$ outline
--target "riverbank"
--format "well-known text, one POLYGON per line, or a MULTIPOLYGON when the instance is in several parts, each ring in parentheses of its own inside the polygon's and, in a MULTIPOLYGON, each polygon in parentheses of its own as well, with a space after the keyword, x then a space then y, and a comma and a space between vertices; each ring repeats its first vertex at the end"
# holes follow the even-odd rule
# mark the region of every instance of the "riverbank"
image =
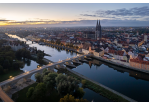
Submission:
POLYGON ((147 73, 149 74, 149 71, 141 69, 140 69, 133 67, 132 67, 128 64, 121 62, 123 63, 119 63, 120 61, 119 62, 117 61, 114 62, 114 61, 107 60, 100 57, 94 56, 95 55, 91 56, 94 58, 105 62, 108 63, 121 67, 128 69, 130 69, 136 71, 147 73))
POLYGON ((116 102, 128 102, 128 101, 132 102, 136 102, 136 101, 118 92, 116 92, 116 91, 109 88, 103 85, 88 78, 72 70, 68 68, 67 69, 65 72, 67 72, 65 73, 76 78, 81 81, 83 80, 87 80, 86 81, 87 84, 85 86, 90 89, 109 99, 116 102))

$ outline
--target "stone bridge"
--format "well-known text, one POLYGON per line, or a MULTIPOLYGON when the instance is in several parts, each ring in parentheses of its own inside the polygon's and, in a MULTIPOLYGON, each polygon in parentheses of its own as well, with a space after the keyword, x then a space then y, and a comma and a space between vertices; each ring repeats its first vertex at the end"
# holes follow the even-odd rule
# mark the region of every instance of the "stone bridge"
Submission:
MULTIPOLYGON (((65 65, 72 64, 70 63, 75 61, 76 62, 78 61, 79 63, 79 60, 82 60, 87 57, 91 56, 91 54, 86 54, 84 55, 78 55, 74 57, 63 60, 53 63, 51 63, 47 65, 37 68, 33 70, 29 71, 26 72, 11 78, 11 79, 6 80, 2 82, 0 82, 0 86, 5 92, 5 89, 9 87, 10 88, 14 86, 16 83, 17 85, 17 82, 23 78, 26 82, 27 79, 30 79, 33 74, 38 73, 42 73, 44 69, 48 69, 49 68, 50 70, 54 70, 54 68, 56 68, 58 66, 63 66, 63 64, 67 64, 65 65)), ((3 101, 4 99, 3 100, 3 96, 0 95, 0 97, 3 101)))

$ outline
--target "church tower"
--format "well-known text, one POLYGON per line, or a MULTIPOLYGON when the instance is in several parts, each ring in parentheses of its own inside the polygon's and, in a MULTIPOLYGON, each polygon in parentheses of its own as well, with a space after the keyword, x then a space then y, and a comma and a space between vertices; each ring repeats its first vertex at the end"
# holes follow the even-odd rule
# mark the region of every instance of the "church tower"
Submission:
POLYGON ((98 24, 98 19, 97 21, 95 33, 95 39, 98 40, 102 38, 101 31, 100 19, 98 24))

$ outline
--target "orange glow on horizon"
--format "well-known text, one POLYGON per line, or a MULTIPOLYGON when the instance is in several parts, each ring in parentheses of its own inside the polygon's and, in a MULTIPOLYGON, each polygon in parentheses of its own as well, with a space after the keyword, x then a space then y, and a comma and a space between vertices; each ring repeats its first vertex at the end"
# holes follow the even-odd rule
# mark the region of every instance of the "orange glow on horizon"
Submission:
MULTIPOLYGON (((17 21, 6 21, 7 22, 3 21, 3 22, 0 22, 0 26, 7 26, 7 25, 39 25, 39 24, 60 24, 63 23, 63 21, 38 21, 36 20, 36 21, 22 21, 22 22, 17 22, 17 21)), ((69 24, 71 22, 71 24, 76 24, 77 23, 77 21, 76 22, 71 22, 72 20, 71 21, 66 21, 64 22, 65 24, 69 24)), ((79 20, 78 21, 79 21, 79 20)))

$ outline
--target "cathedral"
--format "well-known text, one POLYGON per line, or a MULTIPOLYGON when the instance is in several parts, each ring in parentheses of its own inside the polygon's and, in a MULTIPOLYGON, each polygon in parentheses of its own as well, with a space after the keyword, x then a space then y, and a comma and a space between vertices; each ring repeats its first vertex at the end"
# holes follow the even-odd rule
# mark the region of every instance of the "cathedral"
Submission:
POLYGON ((95 33, 95 39, 98 40, 102 38, 101 31, 100 19, 98 24, 98 19, 97 22, 95 33))

